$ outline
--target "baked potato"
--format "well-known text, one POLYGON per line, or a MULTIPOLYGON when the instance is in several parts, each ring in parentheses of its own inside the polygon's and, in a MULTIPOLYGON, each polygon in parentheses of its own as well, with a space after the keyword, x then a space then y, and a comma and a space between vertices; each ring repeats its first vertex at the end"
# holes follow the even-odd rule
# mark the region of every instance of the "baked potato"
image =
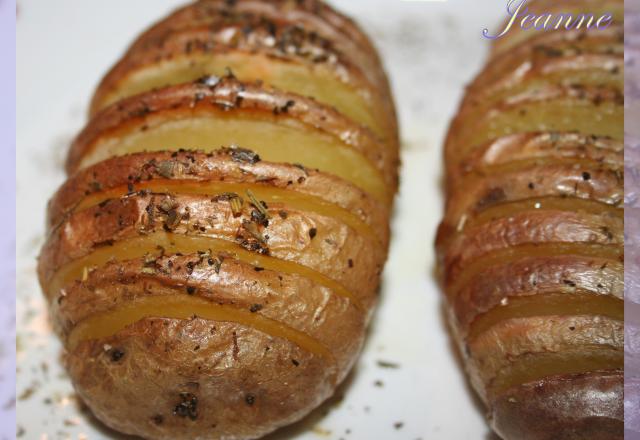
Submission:
POLYGON ((437 235, 438 273, 446 299, 452 331, 464 358, 471 383, 487 406, 491 426, 505 440, 621 440, 624 435, 624 230, 624 77, 622 1, 588 2, 554 2, 543 0, 526 3, 533 13, 581 10, 614 12, 615 22, 606 30, 513 31, 495 42, 488 64, 471 84, 451 125, 445 144, 446 196, 445 214, 437 235))
POLYGON ((300 419, 330 396, 357 359, 376 302, 378 287, 389 244, 389 217, 398 182, 398 132, 389 86, 377 53, 366 36, 353 22, 319 1, 203 0, 181 8, 143 34, 102 81, 92 101, 89 122, 72 143, 66 165, 69 176, 50 201, 47 213, 47 239, 39 256, 38 272, 55 331, 64 343, 66 366, 79 396, 102 422, 119 431, 149 439, 254 439, 300 419))

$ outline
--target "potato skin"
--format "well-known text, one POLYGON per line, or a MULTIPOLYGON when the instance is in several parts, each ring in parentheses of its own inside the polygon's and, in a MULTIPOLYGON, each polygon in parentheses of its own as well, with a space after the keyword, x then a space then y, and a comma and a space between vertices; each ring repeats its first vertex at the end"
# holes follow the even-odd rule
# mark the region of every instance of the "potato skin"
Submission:
MULTIPOLYGON (((570 85, 548 85, 536 89, 528 90, 521 93, 504 99, 493 105, 489 112, 476 109, 472 106, 461 108, 452 123, 447 137, 445 149, 445 161, 452 164, 456 164, 459 157, 474 147, 492 139, 482 139, 479 143, 476 138, 481 133, 495 131, 500 133, 496 137, 513 133, 513 129, 508 133, 502 133, 497 129, 492 128, 500 118, 517 115, 512 122, 515 126, 519 120, 525 121, 529 112, 555 104, 561 104, 568 108, 573 108, 607 105, 614 109, 622 109, 624 102, 624 93, 619 89, 609 87, 570 85)), ((546 125, 550 127, 562 117, 566 120, 571 118, 571 114, 565 114, 558 112, 549 116, 546 125)), ((621 137, 624 124, 622 120, 618 120, 618 127, 609 127, 609 131, 618 131, 621 137)), ((607 136, 607 133, 591 133, 598 136, 607 136)))
POLYGON ((475 276, 459 291, 449 295, 452 311, 460 336, 465 337, 469 327, 478 316, 488 312, 501 304, 504 299, 567 292, 582 291, 602 295, 609 295, 619 299, 623 298, 624 285, 623 281, 624 267, 623 263, 613 264, 607 259, 575 256, 548 256, 546 257, 532 257, 491 267, 475 276))
POLYGON ((156 270, 154 274, 145 273, 145 258, 129 260, 124 264, 113 262, 92 271, 85 282, 76 281, 66 287, 65 294, 52 299, 56 331, 66 340, 77 323, 97 313, 105 312, 139 299, 154 297, 187 296, 206 299, 220 305, 232 305, 275 321, 284 316, 289 317, 287 324, 290 328, 309 335, 331 349, 334 359, 340 368, 349 364, 363 341, 363 331, 369 318, 347 298, 338 295, 330 289, 299 275, 283 273, 271 270, 256 271, 253 266, 231 259, 222 259, 219 267, 208 265, 200 255, 191 255, 158 257, 154 261, 156 270), (299 295, 300 291, 306 292, 304 298, 299 295), (360 337, 348 337, 353 334, 360 337))
POLYGON ((487 65, 469 86, 445 141, 446 197, 445 214, 437 234, 438 274, 446 298, 452 333, 463 356, 470 381, 486 405, 491 426, 504 440, 616 440, 624 438, 623 377, 624 325, 625 261, 624 247, 625 237, 625 171, 622 118, 623 98, 623 47, 622 2, 529 0, 527 6, 538 14, 576 9, 611 10, 616 15, 615 24, 599 33, 582 30, 532 32, 514 30, 494 43, 487 65), (572 309, 585 295, 592 298, 572 309))
POLYGON ((353 213, 374 230, 383 246, 387 247, 389 239, 389 228, 387 220, 389 208, 354 185, 330 174, 289 164, 265 162, 249 150, 228 148, 209 153, 193 151, 137 153, 109 159, 74 174, 58 190, 48 205, 47 223, 49 232, 55 227, 88 195, 99 195, 106 191, 123 188, 122 196, 130 192, 136 192, 141 185, 155 183, 219 183, 256 184, 265 188, 284 189, 319 198, 353 213))
POLYGON ((584 135, 577 133, 563 133, 531 132, 529 133, 517 133, 490 141, 474 149, 461 163, 458 169, 453 168, 449 169, 451 177, 464 176, 487 167, 503 165, 516 161, 525 161, 537 159, 557 160, 570 159, 581 160, 608 165, 614 169, 620 169, 622 165, 620 154, 624 147, 623 143, 609 138, 584 135))
MULTIPOLYGON (((172 234, 215 238, 238 244, 239 248, 250 246, 246 242, 253 243, 254 239, 244 225, 251 219, 253 209, 246 205, 240 216, 235 216, 227 200, 217 201, 208 196, 192 195, 139 194, 109 201, 73 214, 51 234, 41 253, 39 271, 44 286, 51 281, 53 274, 67 263, 91 253, 94 249, 115 244, 122 240, 170 230, 172 234), (170 204, 177 217, 173 222, 162 206, 170 204)), ((269 237, 264 246, 272 257, 301 264, 342 284, 360 301, 367 311, 373 305, 382 267, 386 253, 373 238, 360 235, 335 219, 308 212, 298 211, 282 206, 273 205, 268 227, 262 229, 262 234, 269 237), (281 218, 277 213, 281 208, 287 210, 287 218, 281 218), (350 265, 349 260, 360 263, 350 265), (316 235, 309 234, 313 228, 316 235)))
POLYGON ((322 1, 316 0, 305 0, 292 2, 288 0, 273 0, 266 2, 259 0, 238 0, 230 2, 226 0, 200 0, 176 10, 141 34, 131 46, 132 49, 145 44, 150 40, 159 38, 169 32, 209 23, 213 20, 218 19, 220 15, 238 15, 261 16, 271 20, 282 20, 300 23, 306 28, 330 39, 333 44, 340 47, 349 47, 349 50, 342 50, 352 57, 369 57, 380 63, 378 54, 368 37, 353 20, 337 11, 322 1))
POLYGON ((456 185, 449 192, 445 208, 445 216, 439 227, 436 239, 436 247, 440 255, 444 255, 446 247, 460 227, 464 226, 467 221, 487 209, 511 202, 548 197, 564 198, 573 197, 584 200, 594 201, 619 209, 624 201, 623 171, 597 165, 577 168, 571 164, 555 164, 551 161, 543 167, 533 165, 497 173, 483 172, 481 168, 475 173, 457 181, 456 185), (589 175, 589 180, 585 180, 584 175, 589 175))
POLYGON ((609 352, 622 358, 621 350, 624 343, 624 322, 600 316, 553 316, 547 316, 509 319, 495 325, 485 332, 468 341, 468 368, 471 381, 478 390, 486 390, 481 395, 486 401, 505 392, 502 388, 494 388, 493 383, 503 371, 509 368, 521 359, 539 353, 561 355, 578 351, 588 353, 609 352))
POLYGON ((448 274, 445 283, 453 283, 456 277, 467 268, 471 261, 477 260, 487 254, 508 248, 534 243, 539 245, 563 243, 586 243, 594 245, 615 245, 622 246, 624 242, 624 227, 622 219, 605 216, 566 212, 533 212, 513 215, 466 229, 447 244, 448 249, 444 256, 443 264, 448 274))

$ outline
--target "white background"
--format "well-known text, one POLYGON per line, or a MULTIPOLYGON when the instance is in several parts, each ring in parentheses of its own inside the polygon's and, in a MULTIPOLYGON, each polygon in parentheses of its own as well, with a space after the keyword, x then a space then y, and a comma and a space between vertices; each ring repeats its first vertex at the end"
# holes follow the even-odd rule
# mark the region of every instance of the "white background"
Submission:
MULTIPOLYGON (((444 323, 440 296, 432 275, 434 234, 441 214, 441 146, 448 124, 466 84, 482 65, 489 43, 482 38, 482 28, 493 27, 503 19, 506 0, 403 1, 399 0, 345 0, 332 3, 354 17, 370 34, 381 51, 393 85, 401 120, 403 143, 402 185, 393 222, 393 244, 384 276, 382 298, 364 354, 347 385, 339 389, 339 396, 301 423, 275 435, 272 439, 336 440, 343 439, 372 440, 486 440, 493 439, 484 420, 483 411, 468 388, 444 323), (380 368, 378 361, 398 363, 398 369, 380 368)), ((17 414, 18 435, 25 439, 97 439, 120 438, 82 412, 60 363, 60 343, 51 335, 35 273, 35 257, 43 241, 44 212, 47 200, 64 178, 62 163, 70 140, 84 124, 88 100, 98 80, 139 32, 180 3, 174 0, 19 0, 17 30, 17 201, 18 355, 17 414)))

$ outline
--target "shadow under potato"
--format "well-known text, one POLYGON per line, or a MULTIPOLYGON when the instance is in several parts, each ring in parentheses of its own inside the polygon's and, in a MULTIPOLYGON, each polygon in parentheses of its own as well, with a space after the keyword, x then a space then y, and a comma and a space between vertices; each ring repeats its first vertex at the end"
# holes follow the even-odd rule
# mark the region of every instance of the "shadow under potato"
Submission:
POLYGON ((288 426, 284 427, 273 433, 263 438, 263 440, 289 440, 295 437, 311 431, 319 426, 324 419, 335 409, 339 406, 357 374, 357 369, 354 368, 340 386, 336 390, 332 397, 331 397, 308 415, 300 421, 288 426))

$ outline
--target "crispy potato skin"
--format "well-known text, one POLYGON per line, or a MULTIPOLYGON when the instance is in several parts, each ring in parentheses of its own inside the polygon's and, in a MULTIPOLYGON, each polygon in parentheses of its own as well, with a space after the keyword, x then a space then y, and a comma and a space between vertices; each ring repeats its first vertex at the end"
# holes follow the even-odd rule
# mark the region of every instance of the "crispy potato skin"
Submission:
MULTIPOLYGON (((144 194, 115 199, 73 214, 52 233, 42 250, 40 267, 41 281, 46 285, 60 268, 66 264, 89 254, 97 248, 113 245, 120 241, 168 230, 173 234, 215 238, 238 244, 239 248, 246 246, 245 242, 254 240, 244 224, 251 219, 253 209, 248 206, 236 217, 227 201, 212 201, 211 197, 195 195, 144 194), (174 221, 164 209, 164 205, 170 205, 176 216, 174 221)), ((363 237, 334 219, 309 212, 297 212, 284 206, 273 206, 268 226, 261 233, 268 237, 268 254, 277 259, 296 262, 325 275, 342 284, 360 300, 368 311, 373 304, 379 281, 378 276, 387 253, 372 237, 363 237), (281 218, 277 212, 286 208, 287 218, 281 218), (316 234, 312 239, 310 229, 315 229, 316 234), (350 267, 349 260, 360 262, 350 267)))
MULTIPOLYGON (((549 316, 545 317, 520 318, 503 321, 470 341, 467 346, 471 354, 468 360, 468 368, 472 382, 479 388, 496 380, 498 375, 515 364, 518 360, 528 357, 533 353, 560 354, 573 351, 577 349, 588 353, 606 350, 620 353, 624 340, 624 324, 619 321, 597 316, 549 316), (501 345, 495 342, 502 341, 501 345)), ((496 394, 501 394, 504 390, 500 388, 488 392, 483 398, 488 401, 496 394)))
POLYGON ((257 0, 239 0, 232 2, 225 0, 201 0, 178 9, 141 34, 130 48, 135 48, 155 38, 160 38, 169 31, 174 31, 209 23, 223 15, 245 14, 251 16, 261 16, 273 20, 294 21, 301 24, 307 29, 320 35, 331 37, 332 44, 341 47, 349 47, 348 56, 369 57, 379 62, 378 54, 367 36, 354 21, 329 6, 325 3, 317 0, 308 0, 292 2, 288 0, 272 0, 268 2, 257 0))
POLYGON ((615 24, 599 33, 582 30, 535 32, 513 31, 495 43, 487 65, 470 84, 445 141, 446 193, 445 214, 437 234, 438 273, 446 298, 452 332, 464 358, 471 383, 486 404, 491 427, 505 440, 616 440, 624 438, 623 379, 624 327, 622 320, 625 290, 625 221, 630 215, 622 209, 626 201, 624 174, 631 172, 624 155, 622 117, 624 80, 622 1, 600 2, 530 0, 529 10, 539 13, 579 10, 609 11, 616 15, 615 24))
POLYGON ((260 161, 247 150, 226 149, 208 153, 193 151, 138 153, 106 160, 72 175, 59 189, 49 203, 47 224, 50 232, 88 195, 99 195, 110 190, 122 189, 122 196, 146 184, 181 183, 209 183, 254 184, 265 188, 283 189, 322 199, 352 213, 373 229, 385 249, 389 241, 389 227, 387 221, 389 208, 354 185, 329 174, 289 164, 260 161))
POLYGON ((219 304, 230 304, 249 311, 259 309, 253 313, 275 320, 282 316, 291 316, 287 323, 291 328, 308 334, 332 349, 336 361, 340 365, 347 365, 362 342, 362 337, 350 339, 349 334, 361 334, 369 318, 359 311, 349 299, 338 296, 331 290, 299 275, 280 273, 268 270, 257 272, 253 266, 230 259, 225 260, 218 269, 203 263, 198 255, 174 256, 156 258, 155 264, 160 270, 152 276, 141 271, 145 266, 144 259, 130 260, 126 267, 113 262, 93 271, 85 282, 75 282, 69 285, 64 296, 56 297, 52 306, 56 313, 55 327, 62 338, 67 338, 77 323, 94 314, 110 310, 116 305, 123 304, 139 298, 162 297, 173 295, 188 295, 209 300, 219 304), (313 320, 306 319, 308 313, 318 314, 313 320), (307 292, 304 298, 297 294, 300 290, 307 292), (194 288, 194 293, 188 294, 188 287, 194 288), (170 271, 162 269, 170 267, 176 268, 170 271))
POLYGON ((453 176, 464 176, 475 171, 492 166, 504 165, 516 161, 525 161, 539 159, 561 160, 566 159, 582 160, 609 165, 614 169, 621 169, 622 163, 620 154, 624 147, 622 142, 607 138, 582 135, 575 133, 558 133, 533 132, 529 133, 518 133, 490 141, 474 149, 461 163, 458 169, 452 168, 447 171, 453 176))
POLYGON ((541 295, 562 292, 584 291, 602 295, 609 295, 619 299, 623 298, 623 281, 624 267, 622 263, 614 264, 606 259, 590 258, 575 256, 557 256, 553 257, 532 257, 492 267, 476 276, 459 291, 451 294, 449 299, 457 322, 456 326, 464 337, 476 317, 497 307, 505 297, 513 298, 518 297, 541 295), (566 283, 570 280, 571 284, 566 283))
POLYGON ((71 145, 66 164, 69 177, 50 200, 47 211, 47 236, 38 261, 38 276, 48 302, 53 328, 64 344, 64 360, 77 393, 100 421, 121 432, 152 440, 245 440, 258 438, 303 418, 332 395, 358 359, 377 300, 380 277, 389 250, 391 205, 398 186, 399 146, 395 109, 386 75, 372 43, 355 23, 319 0, 201 0, 180 8, 142 34, 102 80, 92 100, 90 120, 71 145), (248 63, 243 73, 258 72, 250 81, 216 72, 215 56, 231 54, 248 63), (148 68, 171 85, 142 80, 129 89, 131 95, 106 105, 122 82, 148 68), (198 56, 202 62, 184 75, 166 76, 160 65, 173 59, 191 62, 198 56), (315 83, 308 88, 283 80, 279 69, 315 83), (344 87, 334 94, 300 93, 326 84, 344 87), (242 130, 253 147, 233 138, 242 130), (156 129, 146 141, 132 135, 156 129), (174 145, 191 136, 193 146, 174 145), (281 86, 281 91, 267 84, 269 77, 281 86))

